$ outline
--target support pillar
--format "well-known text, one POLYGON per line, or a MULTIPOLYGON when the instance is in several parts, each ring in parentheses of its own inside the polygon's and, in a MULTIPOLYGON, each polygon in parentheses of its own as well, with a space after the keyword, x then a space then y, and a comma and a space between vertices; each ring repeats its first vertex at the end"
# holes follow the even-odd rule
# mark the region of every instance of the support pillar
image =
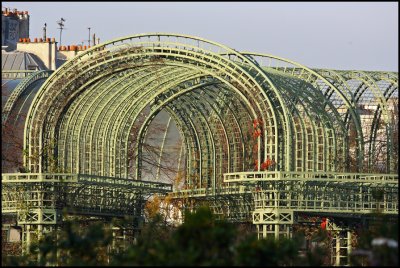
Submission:
POLYGON ((350 255, 352 250, 351 243, 352 236, 349 228, 340 227, 333 223, 328 220, 327 223, 327 231, 331 232, 333 236, 331 247, 331 265, 338 266, 349 265, 350 261, 350 255))
MULTIPOLYGON (((32 209, 27 211, 18 211, 17 216, 17 225, 22 227, 22 242, 21 240, 22 248, 22 254, 24 255, 30 253, 30 248, 33 242, 39 241, 43 236, 44 234, 52 231, 61 218, 61 214, 57 210, 53 209, 32 209)), ((40 254, 38 258, 40 261, 40 254)))
POLYGON ((255 224, 257 228, 257 235, 260 240, 262 238, 273 237, 276 239, 285 238, 292 238, 293 212, 292 210, 263 209, 253 211, 253 224, 255 224))

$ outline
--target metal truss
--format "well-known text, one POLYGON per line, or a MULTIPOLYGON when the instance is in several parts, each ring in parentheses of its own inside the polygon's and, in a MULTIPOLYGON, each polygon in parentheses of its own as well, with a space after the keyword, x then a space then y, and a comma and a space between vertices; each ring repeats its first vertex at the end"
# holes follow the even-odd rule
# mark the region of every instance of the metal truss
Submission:
MULTIPOLYGON (((398 214, 398 175, 397 143, 398 127, 398 74, 391 72, 344 71, 308 68, 298 63, 271 55, 248 52, 239 52, 224 45, 193 36, 174 34, 155 33, 129 36, 98 45, 81 53, 52 73, 40 88, 30 106, 24 128, 24 164, 29 173, 23 176, 42 176, 32 174, 61 174, 72 181, 57 184, 66 185, 69 194, 76 193, 76 202, 66 202, 83 213, 86 207, 90 213, 98 213, 97 205, 111 206, 107 213, 119 215, 116 211, 122 207, 121 216, 129 206, 113 202, 115 195, 133 194, 120 185, 108 184, 102 188, 100 181, 92 182, 94 187, 100 187, 105 194, 96 197, 84 178, 113 178, 117 181, 143 182, 149 180, 144 170, 145 147, 151 124, 162 110, 170 115, 166 130, 160 133, 162 144, 155 162, 157 178, 161 180, 160 171, 168 128, 173 122, 182 137, 177 170, 183 171, 185 179, 182 191, 174 188, 173 198, 194 200, 197 204, 208 203, 217 215, 235 221, 251 221, 258 226, 260 235, 290 236, 292 224, 296 223, 296 213, 338 213, 352 215, 368 213, 376 209, 388 214, 398 214), (372 193, 378 190, 383 192, 383 201, 375 200, 372 193), (86 185, 80 193, 79 185, 86 185)), ((35 191, 36 183, 13 181, 5 183, 9 189, 25 185, 27 192, 35 191)), ((34 216, 45 223, 44 212, 42 216, 34 216)), ((7 113, 14 106, 8 104, 7 113)), ((56 216, 46 216, 50 221, 56 216)), ((10 203, 14 197, 5 200, 10 203)), ((8 116, 3 110, 3 118, 8 116)))
POLYGON ((24 78, 37 71, 29 70, 3 70, 1 71, 2 75, 2 79, 19 79, 24 78))
POLYGON ((40 238, 43 234, 52 230, 62 223, 63 217, 69 214, 95 216, 103 218, 117 217, 122 218, 129 216, 134 217, 132 224, 137 225, 143 215, 143 209, 146 199, 151 195, 155 193, 165 194, 172 191, 172 186, 166 183, 145 181, 137 181, 112 177, 104 177, 82 174, 73 174, 29 173, 25 174, 17 173, 2 174, 2 214, 16 214, 16 224, 23 227, 23 250, 28 251, 33 237, 40 238))
MULTIPOLYGON (((35 82, 39 80, 48 78, 51 74, 54 71, 40 71, 36 72, 28 72, 29 75, 25 77, 11 93, 2 109, 2 120, 3 124, 6 122, 12 109, 13 109, 16 104, 17 101, 27 88, 29 87, 35 82)), ((7 72, 4 74, 8 74, 4 77, 9 78, 6 76, 9 74, 13 74, 15 73, 9 72, 11 73, 7 72)), ((15 74, 26 74, 25 72, 19 72, 15 74)))

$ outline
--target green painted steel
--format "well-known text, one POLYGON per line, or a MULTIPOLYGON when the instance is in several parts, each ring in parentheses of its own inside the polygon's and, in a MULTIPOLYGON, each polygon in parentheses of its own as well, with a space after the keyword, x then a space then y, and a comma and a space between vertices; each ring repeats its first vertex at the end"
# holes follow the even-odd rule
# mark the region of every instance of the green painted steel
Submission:
MULTIPOLYGON (((150 125, 163 110, 169 114, 167 130, 161 132, 162 144, 154 160, 157 179, 162 180, 160 173, 168 128, 173 123, 179 131, 181 142, 177 166, 184 179, 183 189, 175 188, 171 196, 177 200, 191 199, 198 205, 208 203, 215 213, 233 221, 252 222, 257 225, 259 235, 289 236, 298 212, 328 214, 362 215, 377 210, 394 215, 398 214, 398 175, 397 141, 398 127, 398 73, 312 69, 293 61, 266 54, 247 52, 242 53, 221 44, 189 35, 155 33, 129 36, 98 45, 81 53, 54 72, 41 87, 30 107, 24 130, 24 165, 30 174, 62 174, 76 178, 89 176, 135 182, 148 180, 144 171, 146 148, 146 137, 151 134, 150 125), (374 200, 371 191, 383 190, 383 200, 374 200)), ((97 200, 87 205, 88 213, 97 213, 97 200)), ((102 190, 113 192, 113 187, 122 193, 124 188, 116 185, 102 190)), ((84 181, 75 181, 70 183, 72 189, 84 181)), ((92 181, 94 187, 102 187, 101 181, 92 181)), ((16 181, 2 181, 10 188, 16 181)))
POLYGON ((1 71, 2 75, 2 79, 15 79, 24 78, 37 71, 29 70, 3 70, 1 71))
MULTIPOLYGON (((24 74, 29 74, 29 76, 26 76, 18 85, 16 89, 14 89, 10 96, 8 98, 5 104, 2 109, 2 123, 4 124, 7 120, 9 116, 11 110, 12 110, 21 94, 33 83, 39 80, 48 78, 51 74, 54 71, 48 71, 44 70, 46 71, 30 72, 17 72, 17 74, 23 73, 24 74)), ((6 74, 13 73, 11 72, 7 72, 6 74)), ((17 120, 19 119, 14 119, 17 120)))

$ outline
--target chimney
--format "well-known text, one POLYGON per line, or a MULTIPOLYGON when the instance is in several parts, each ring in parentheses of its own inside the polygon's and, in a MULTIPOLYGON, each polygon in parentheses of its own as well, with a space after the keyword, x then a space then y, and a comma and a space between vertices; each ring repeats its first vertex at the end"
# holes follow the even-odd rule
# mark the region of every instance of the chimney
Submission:
POLYGON ((93 38, 92 45, 95 46, 96 44, 96 37, 94 32, 93 34, 93 38))

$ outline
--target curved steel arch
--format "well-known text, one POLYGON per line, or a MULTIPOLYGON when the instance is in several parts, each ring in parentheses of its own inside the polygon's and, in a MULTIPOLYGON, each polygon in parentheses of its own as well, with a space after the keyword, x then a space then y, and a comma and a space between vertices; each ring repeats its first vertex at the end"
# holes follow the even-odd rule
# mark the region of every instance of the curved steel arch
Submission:
MULTIPOLYGON (((339 80, 329 81, 316 70, 313 70, 305 66, 293 61, 272 55, 266 54, 247 52, 243 52, 244 55, 248 57, 253 61, 258 62, 259 66, 264 67, 264 71, 268 73, 268 69, 277 71, 283 74, 295 78, 303 79, 307 83, 311 83, 314 87, 326 96, 326 100, 321 100, 327 105, 331 107, 333 116, 339 118, 338 123, 345 135, 345 120, 341 119, 339 113, 344 113, 339 111, 341 108, 341 103, 337 104, 339 99, 346 106, 348 113, 350 113, 356 128, 358 140, 357 146, 358 152, 357 159, 358 166, 362 166, 364 155, 362 140, 362 130, 359 118, 355 110, 355 107, 353 101, 354 98, 351 92, 347 88, 340 86, 342 85, 336 86, 334 82, 339 80), (332 98, 334 92, 338 96, 335 100, 332 98)), ((299 102, 307 101, 307 99, 303 99, 299 102)), ((347 153, 347 149, 345 148, 343 153, 347 153)), ((348 158, 345 155, 342 161, 348 158)), ((316 106, 308 106, 312 109, 316 106)), ((289 106, 290 100, 287 100, 289 106)), ((344 136, 343 140, 347 140, 344 136)), ((285 87, 284 90, 288 90, 285 87)))
MULTIPOLYGON (((50 126, 55 123, 50 124, 50 120, 51 121, 57 120, 58 116, 54 112, 47 110, 48 111, 37 116, 33 116, 36 112, 36 107, 38 107, 38 103, 42 101, 45 108, 46 106, 45 102, 52 104, 50 99, 45 100, 41 99, 42 93, 44 91, 48 88, 49 84, 54 84, 56 80, 55 77, 59 76, 61 80, 66 78, 66 75, 62 75, 62 71, 66 70, 70 70, 75 71, 74 67, 72 66, 71 61, 63 67, 53 75, 43 87, 40 93, 39 93, 32 106, 32 112, 29 118, 30 121, 27 125, 26 137, 26 141, 30 141, 27 146, 32 154, 39 151, 43 148, 46 143, 46 139, 50 138, 43 136, 49 134, 44 130, 41 130, 40 127, 35 129, 37 123, 42 121, 42 124, 46 126, 43 128, 51 128, 50 126), (35 135, 31 135, 30 131, 36 131, 35 135), (32 118, 35 118, 32 125, 31 123, 32 118), (43 139, 42 143, 40 140, 42 139, 37 136, 41 136, 43 139), (40 135, 42 131, 43 131, 44 135, 40 135), (44 119, 46 122, 46 124, 43 124, 44 119), (61 73, 60 75, 57 74, 61 73), (31 138, 36 137, 33 139, 31 138)), ((238 80, 239 85, 245 89, 250 87, 245 84, 252 79, 249 75, 248 77, 249 80, 240 79, 243 81, 238 80)), ((71 96, 71 94, 68 94, 66 88, 63 87, 62 90, 64 96, 59 96, 64 102, 68 102, 65 99, 66 96, 71 96)), ((258 111, 260 108, 259 104, 256 103, 263 103, 259 101, 254 101, 254 98, 251 98, 252 91, 246 94, 250 96, 250 100, 255 103, 258 111)), ((31 169, 35 170, 40 168, 42 161, 39 160, 36 164, 31 164, 31 169)), ((82 69, 86 69, 92 71, 99 65, 94 65, 99 62, 96 62, 92 64, 86 64, 92 66, 90 67, 87 66, 82 69)), ((236 72, 241 69, 236 66, 232 71, 232 68, 227 70, 230 72, 237 70, 236 72)), ((79 56, 74 60, 78 61, 81 60, 84 56, 79 56)), ((67 86, 71 84, 73 80, 69 79, 68 80, 67 86)), ((205 59, 211 61, 212 57, 207 56, 205 59)), ((228 73, 231 77, 232 80, 236 79, 232 74, 228 73)), ((111 63, 110 58, 104 62, 111 63)), ((53 96, 57 96, 56 92, 54 92, 53 96)), ((81 84, 84 84, 84 81, 80 81, 81 84)), ((218 60, 227 61, 220 58, 218 60)), ((190 55, 194 55, 192 51, 190 55)), ((106 67, 110 68, 110 64, 106 67)), ((27 162, 31 162, 29 158, 27 162)), ((261 116, 257 116, 262 118, 262 113, 261 116)), ((213 57, 217 57, 214 54, 213 57)), ((244 75, 243 71, 241 75, 244 75)), ((61 100, 57 101, 61 103, 61 100)), ((268 108, 272 111, 272 108, 268 108)), ((120 59, 119 57, 115 59, 120 59)), ((119 66, 121 64, 119 61, 119 66)), ((80 78, 84 77, 82 75, 80 78)), ((85 53, 88 54, 89 52, 85 53)), ((72 73, 75 74, 75 72, 72 73)))
POLYGON ((398 78, 392 73, 353 71, 341 71, 343 77, 347 79, 360 81, 360 85, 357 94, 357 101, 359 101, 360 111, 362 113, 365 107, 362 106, 372 106, 373 119, 372 122, 366 122, 371 129, 368 136, 366 135, 368 142, 368 154, 367 171, 382 171, 382 168, 377 167, 376 163, 381 161, 382 156, 386 157, 385 172, 391 172, 395 171, 395 164, 391 159, 393 156, 393 151, 392 144, 394 140, 392 134, 396 119, 389 116, 389 111, 390 107, 388 101, 398 87, 398 78), (385 152, 380 156, 376 154, 377 140, 384 143, 387 148, 385 152), (385 81, 387 88, 382 88, 378 85, 379 81, 385 81), (378 131, 384 129, 386 133, 384 134, 378 140, 378 131))
MULTIPOLYGON (((348 160, 350 151, 349 124, 356 128, 356 158, 360 171, 365 157, 364 146, 365 139, 357 110, 357 92, 352 92, 346 81, 350 75, 339 71, 313 70, 295 62, 267 54, 239 52, 217 43, 193 36, 155 33, 130 36, 110 41, 92 48, 74 58, 59 69, 45 82, 32 104, 25 130, 25 148, 30 154, 38 157, 25 157, 25 163, 31 171, 49 171, 49 160, 43 157, 41 151, 48 149, 55 155, 61 170, 104 176, 141 179, 141 150, 148 126, 160 109, 185 111, 175 112, 176 124, 180 126, 181 132, 191 136, 190 140, 196 141, 195 149, 186 144, 188 163, 187 170, 202 170, 205 159, 209 159, 211 152, 215 156, 218 150, 227 151, 228 169, 217 168, 226 172, 248 171, 253 160, 260 164, 268 157, 275 161, 274 170, 289 171, 349 171, 348 160), (223 127, 225 136, 217 135, 218 129, 208 118, 213 114, 222 122, 225 110, 218 106, 218 93, 213 94, 208 83, 215 84, 214 88, 220 88, 219 92, 230 92, 221 103, 243 106, 250 116, 247 123, 239 118, 248 117, 245 113, 230 109, 237 126, 223 127), (254 140, 248 137, 253 130, 251 120, 257 120, 261 135, 256 136, 254 140), (240 133, 234 146, 229 146, 228 133, 236 131, 240 133), (182 118, 197 114, 187 122, 182 118), (197 128, 204 123, 204 133, 197 128), (202 92, 209 98, 200 100, 202 92)), ((374 84, 377 77, 391 81, 393 93, 395 74, 372 73, 364 75, 370 85, 374 84)), ((387 106, 383 95, 374 85, 374 92, 381 94, 380 103, 387 124, 387 106)), ((217 184, 215 162, 213 167, 205 166, 214 176, 213 190, 217 184)), ((260 172, 261 164, 255 168, 260 172)), ((202 171, 198 171, 201 182, 202 171)))

